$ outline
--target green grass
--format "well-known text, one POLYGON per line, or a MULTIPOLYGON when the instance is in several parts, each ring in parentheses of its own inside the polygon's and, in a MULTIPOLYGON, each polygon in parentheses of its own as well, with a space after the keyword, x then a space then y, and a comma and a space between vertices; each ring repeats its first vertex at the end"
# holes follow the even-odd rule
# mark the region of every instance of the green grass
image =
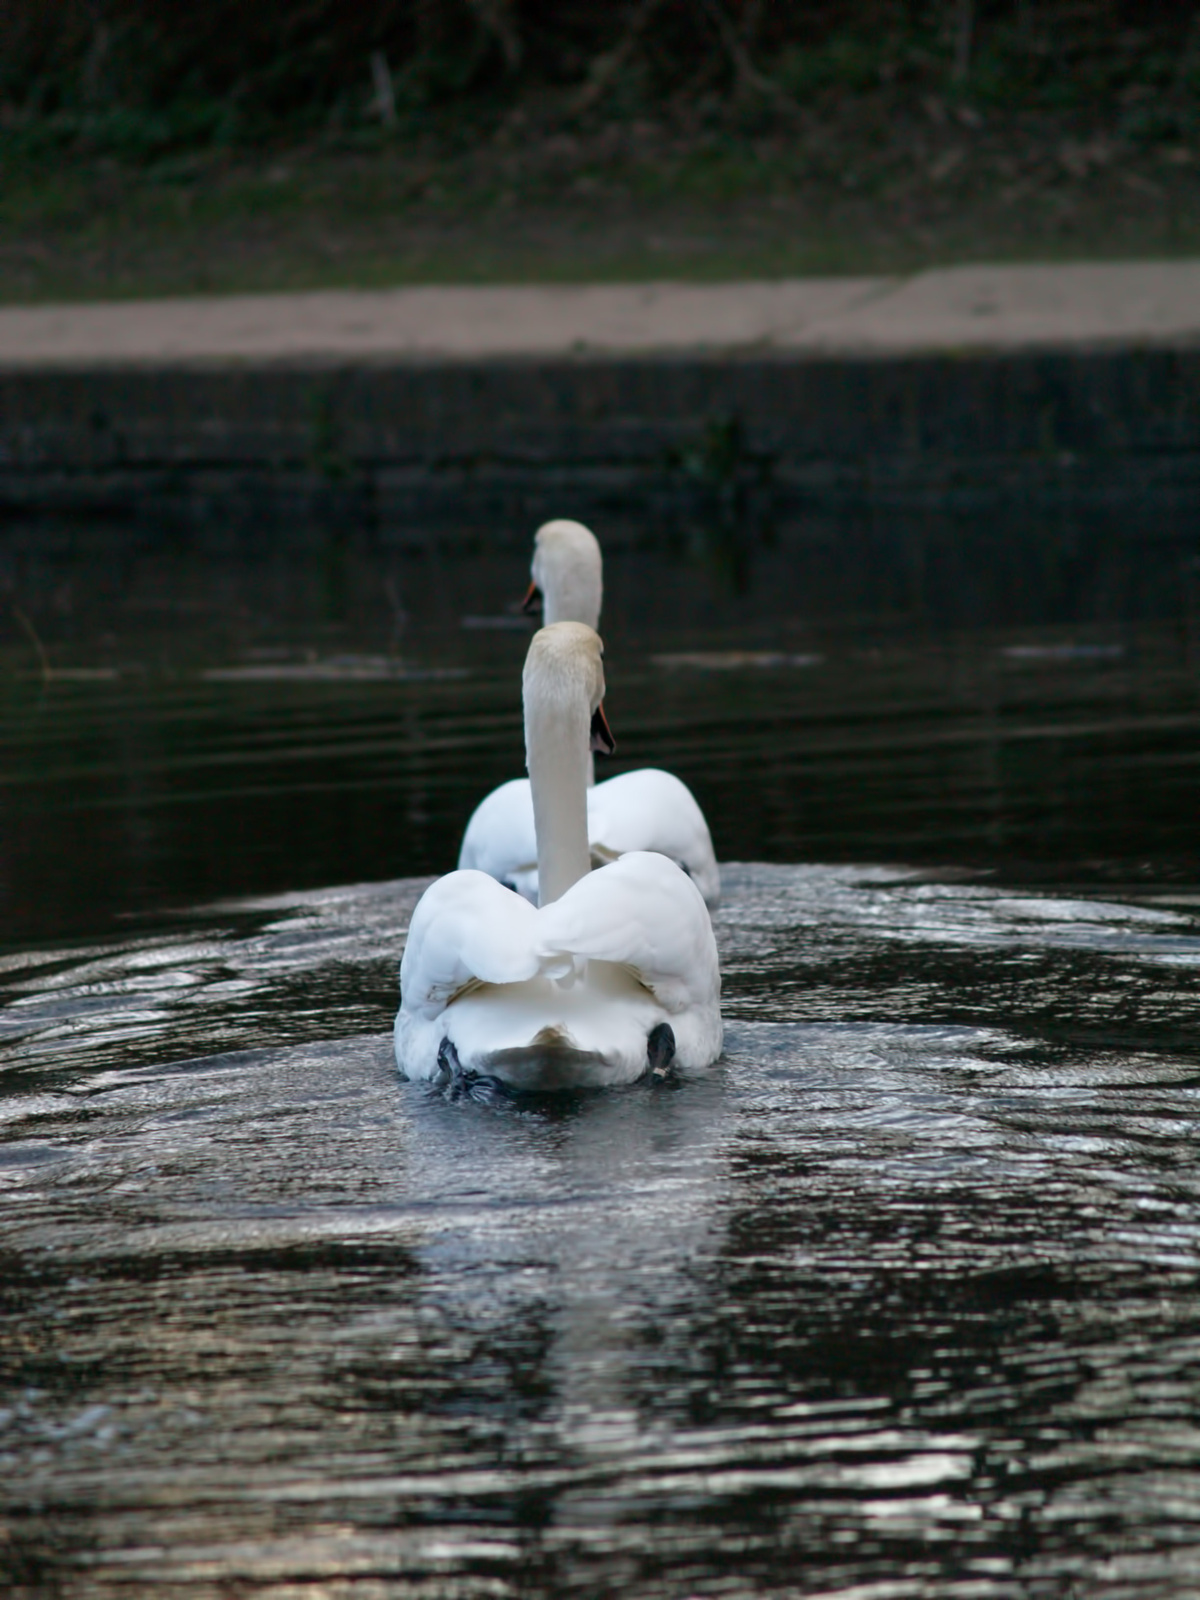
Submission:
POLYGON ((447 144, 377 140, 358 150, 315 144, 251 154, 183 153, 149 166, 96 157, 51 158, 0 149, 0 298, 8 303, 422 283, 566 282, 678 278, 697 281, 813 273, 909 272, 933 263, 1200 255, 1200 153, 1178 142, 1122 142, 1055 119, 982 119, 936 101, 923 113, 893 119, 859 105, 853 117, 762 134, 726 130, 680 132, 646 122, 619 123, 585 138, 522 130, 447 144))
POLYGON ((1200 253, 1200 17, 1193 6, 1114 7, 1109 0, 1020 0, 966 11, 950 0, 858 0, 838 6, 563 4, 423 0, 422 7, 192 1, 165 7, 147 0, 12 0, 0 66, 0 301, 26 301, 413 282, 567 281, 911 270, 933 262, 1173 255, 1200 253))

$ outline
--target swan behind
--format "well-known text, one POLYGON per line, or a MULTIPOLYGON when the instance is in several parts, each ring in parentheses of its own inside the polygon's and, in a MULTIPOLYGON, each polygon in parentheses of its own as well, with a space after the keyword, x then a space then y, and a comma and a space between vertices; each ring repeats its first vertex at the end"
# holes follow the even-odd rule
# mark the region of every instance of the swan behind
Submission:
MULTIPOLYGON (((586 789, 587 825, 591 863, 594 868, 632 851, 655 851, 668 857, 694 881, 710 911, 720 903, 720 877, 707 822, 691 791, 676 776, 660 769, 642 768, 618 775, 586 789)), ((472 814, 460 850, 458 866, 483 871, 536 905, 538 898, 536 835, 529 779, 513 779, 490 792, 472 814)))

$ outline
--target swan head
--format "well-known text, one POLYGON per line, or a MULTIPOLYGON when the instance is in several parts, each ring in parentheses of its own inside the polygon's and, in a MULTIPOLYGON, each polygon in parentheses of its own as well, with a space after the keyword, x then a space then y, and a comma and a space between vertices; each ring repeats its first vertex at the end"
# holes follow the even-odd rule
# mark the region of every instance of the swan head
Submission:
POLYGON ((590 530, 579 522, 560 519, 544 523, 536 532, 531 570, 532 590, 541 591, 544 602, 544 622, 547 626, 566 621, 586 624, 592 630, 597 629, 602 603, 602 560, 599 544, 590 530))
POLYGON ((616 748, 602 708, 605 690, 602 641, 594 629, 583 623, 566 621, 551 624, 538 631, 531 640, 523 673, 523 696, 528 730, 548 721, 559 725, 567 741, 572 742, 574 728, 587 728, 586 748, 610 753, 616 748))

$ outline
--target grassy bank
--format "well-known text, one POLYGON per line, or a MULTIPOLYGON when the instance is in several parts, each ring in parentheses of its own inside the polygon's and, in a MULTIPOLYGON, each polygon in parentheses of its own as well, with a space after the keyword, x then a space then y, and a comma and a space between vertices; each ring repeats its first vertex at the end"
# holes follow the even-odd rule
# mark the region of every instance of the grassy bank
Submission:
POLYGON ((369 27, 356 7, 260 8, 221 5, 164 7, 64 0, 0 0, 11 44, 0 72, 0 299, 23 301, 433 281, 555 281, 911 270, 933 262, 1200 255, 1200 25, 1192 7, 1068 0, 771 6, 730 0, 637 0, 622 7, 568 0, 549 8, 520 0, 425 0, 374 8, 369 27))
POLYGON ((426 282, 581 281, 673 277, 700 280, 807 273, 906 271, 934 262, 1144 257, 1200 254, 1200 180, 1194 165, 1119 153, 1099 169, 1076 171, 1055 147, 1014 155, 1006 139, 952 126, 913 130, 908 145, 881 153, 830 143, 830 171, 813 172, 786 148, 734 143, 659 156, 649 150, 591 159, 585 145, 566 153, 552 141, 515 161, 430 157, 398 147, 351 155, 300 147, 162 173, 91 163, 22 173, 0 199, 0 297, 9 302, 426 282))

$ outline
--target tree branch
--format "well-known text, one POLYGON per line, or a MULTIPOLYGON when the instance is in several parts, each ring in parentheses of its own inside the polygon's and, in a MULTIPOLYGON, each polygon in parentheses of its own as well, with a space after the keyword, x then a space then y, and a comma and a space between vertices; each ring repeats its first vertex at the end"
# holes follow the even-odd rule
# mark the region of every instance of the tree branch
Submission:
POLYGON ((630 60, 643 33, 656 12, 661 9, 664 0, 641 0, 634 7, 625 31, 613 49, 594 58, 589 68, 586 82, 572 103, 572 111, 578 113, 591 108, 605 95, 617 76, 630 60))
POLYGON ((743 40, 719 0, 702 0, 703 6, 714 25, 721 43, 734 69, 737 93, 748 89, 766 97, 792 106, 791 100, 774 80, 758 71, 751 60, 743 40))

